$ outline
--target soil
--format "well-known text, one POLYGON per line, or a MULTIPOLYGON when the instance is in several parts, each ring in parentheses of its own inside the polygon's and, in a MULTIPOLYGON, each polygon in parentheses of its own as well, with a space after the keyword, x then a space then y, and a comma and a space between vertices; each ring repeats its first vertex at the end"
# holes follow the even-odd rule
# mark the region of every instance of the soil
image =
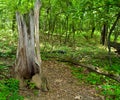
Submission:
POLYGON ((79 82, 78 79, 77 79, 73 76, 71 72, 70 67, 69 65, 64 63, 52 60, 52 61, 42 61, 43 71, 48 80, 50 90, 47 92, 43 92, 39 90, 35 89, 31 90, 32 89, 27 89, 27 88, 23 90, 20 90, 20 94, 24 96, 25 98, 25 100, 104 100, 104 97, 99 94, 96 90, 94 86, 88 85, 83 82, 79 82))

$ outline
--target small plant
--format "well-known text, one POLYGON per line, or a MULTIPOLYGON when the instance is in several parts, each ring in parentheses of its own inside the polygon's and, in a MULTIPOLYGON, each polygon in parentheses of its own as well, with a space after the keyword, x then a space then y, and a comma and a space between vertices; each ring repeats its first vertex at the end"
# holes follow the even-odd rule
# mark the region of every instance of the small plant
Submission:
POLYGON ((1 80, 0 83, 0 100, 9 100, 7 99, 12 100, 23 100, 23 97, 19 95, 19 81, 12 78, 11 78, 7 80, 1 80))
POLYGON ((35 84, 31 82, 28 80, 26 80, 26 82, 28 85, 30 89, 34 89, 35 88, 35 84))
MULTIPOLYGON (((81 81, 81 79, 83 79, 85 78, 85 75, 82 73, 83 69, 84 68, 80 68, 72 67, 71 66, 72 74, 81 81)), ((82 81, 83 81, 83 80, 82 80, 82 81)))
POLYGON ((31 88, 29 89, 34 89, 35 88, 35 84, 30 82, 29 87, 31 88))
POLYGON ((46 59, 47 61, 49 56, 48 53, 41 52, 41 56, 42 60, 46 61, 46 59))
POLYGON ((84 75, 84 69, 82 68, 71 67, 72 73, 74 76, 80 80, 82 79, 83 82, 89 84, 95 85, 99 85, 101 87, 96 88, 97 91, 100 91, 101 94, 105 96, 106 99, 104 100, 120 100, 120 84, 119 84, 116 82, 112 80, 111 79, 101 75, 99 75, 95 73, 91 72, 86 75, 85 73, 84 75), (101 85, 102 84, 104 85, 101 85))
POLYGON ((91 72, 86 78, 87 79, 85 80, 91 84, 95 85, 96 84, 101 84, 102 83, 102 79, 101 81, 102 77, 101 76, 96 74, 96 73, 91 72))

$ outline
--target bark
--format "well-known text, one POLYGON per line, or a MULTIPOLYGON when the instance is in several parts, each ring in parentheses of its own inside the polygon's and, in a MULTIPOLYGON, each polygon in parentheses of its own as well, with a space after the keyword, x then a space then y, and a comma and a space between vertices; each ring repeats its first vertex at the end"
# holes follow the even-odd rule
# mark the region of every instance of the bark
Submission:
MULTIPOLYGON (((34 10, 32 10, 27 14, 23 15, 18 12, 16 14, 17 23, 18 27, 19 38, 18 43, 17 53, 16 57, 15 70, 15 75, 18 80, 20 80, 20 87, 23 87, 27 85, 25 82, 26 78, 28 80, 32 80, 32 82, 34 82, 36 86, 39 88, 41 88, 42 84, 42 77, 41 60, 40 54, 39 39, 39 12, 41 4, 40 0, 36 0, 35 7, 34 5, 34 10), (36 84, 40 84, 38 85, 36 85, 36 84), (33 80, 36 79, 35 81, 33 80)), ((44 90, 47 90, 47 86, 46 89, 44 90)))
POLYGON ((73 38, 73 43, 72 44, 75 49, 75 43, 76 45, 75 41, 76 43, 75 34, 75 30, 76 32, 74 21, 72 24, 72 32, 73 36, 72 40, 73 38))
POLYGON ((92 30, 91 35, 91 37, 92 39, 95 31, 95 27, 93 27, 92 30))
POLYGON ((114 42, 117 42, 117 39, 119 35, 120 34, 118 30, 116 32, 115 30, 114 37, 114 42))
POLYGON ((111 52, 111 48, 110 44, 111 46, 110 42, 110 38, 113 31, 114 30, 117 23, 120 17, 120 13, 119 12, 115 21, 112 26, 108 35, 108 42, 107 40, 108 44, 108 49, 109 61, 111 67, 111 56, 110 58, 111 52))
POLYGON ((66 32, 65 37, 64 44, 66 44, 68 40, 69 36, 68 31, 68 20, 69 18, 67 14, 66 19, 66 30, 65 34, 66 32))
POLYGON ((100 42, 103 46, 104 45, 106 41, 107 31, 107 24, 104 24, 102 28, 101 37, 100 42))
POLYGON ((13 33, 15 29, 15 20, 16 22, 15 18, 16 18, 15 14, 13 15, 12 24, 12 29, 13 33))

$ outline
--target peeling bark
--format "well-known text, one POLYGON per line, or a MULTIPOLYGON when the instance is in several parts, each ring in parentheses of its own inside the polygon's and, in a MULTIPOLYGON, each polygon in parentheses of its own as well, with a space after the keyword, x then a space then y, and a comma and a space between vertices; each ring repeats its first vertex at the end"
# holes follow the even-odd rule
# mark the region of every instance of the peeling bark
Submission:
MULTIPOLYGON (((26 85, 25 82, 26 78, 28 80, 31 80, 33 76, 34 77, 36 78, 37 82, 35 82, 35 84, 40 83, 38 88, 42 88, 39 86, 42 86, 42 76, 43 78, 41 71, 42 73, 41 64, 42 63, 41 60, 40 54, 39 31, 39 12, 41 5, 41 4, 40 0, 36 0, 35 7, 34 5, 34 10, 32 10, 28 13, 30 14, 25 14, 23 15, 18 12, 16 14, 17 23, 18 27, 18 32, 19 36, 17 52, 16 58, 15 69, 15 75, 18 80, 20 80, 20 87, 24 87, 26 85)), ((37 84, 36 86, 38 86, 37 84)), ((46 88, 45 90, 47 90, 46 88)))

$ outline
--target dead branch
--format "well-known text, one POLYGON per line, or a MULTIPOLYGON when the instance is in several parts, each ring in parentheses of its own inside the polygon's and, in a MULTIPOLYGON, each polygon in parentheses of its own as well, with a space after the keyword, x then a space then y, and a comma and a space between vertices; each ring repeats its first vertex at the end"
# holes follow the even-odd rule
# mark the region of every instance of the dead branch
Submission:
POLYGON ((120 76, 109 72, 104 70, 104 69, 98 67, 88 64, 84 64, 80 62, 74 61, 67 59, 61 59, 60 61, 64 62, 68 62, 75 65, 78 65, 78 67, 81 66, 86 68, 98 74, 106 76, 118 82, 120 82, 120 76))

